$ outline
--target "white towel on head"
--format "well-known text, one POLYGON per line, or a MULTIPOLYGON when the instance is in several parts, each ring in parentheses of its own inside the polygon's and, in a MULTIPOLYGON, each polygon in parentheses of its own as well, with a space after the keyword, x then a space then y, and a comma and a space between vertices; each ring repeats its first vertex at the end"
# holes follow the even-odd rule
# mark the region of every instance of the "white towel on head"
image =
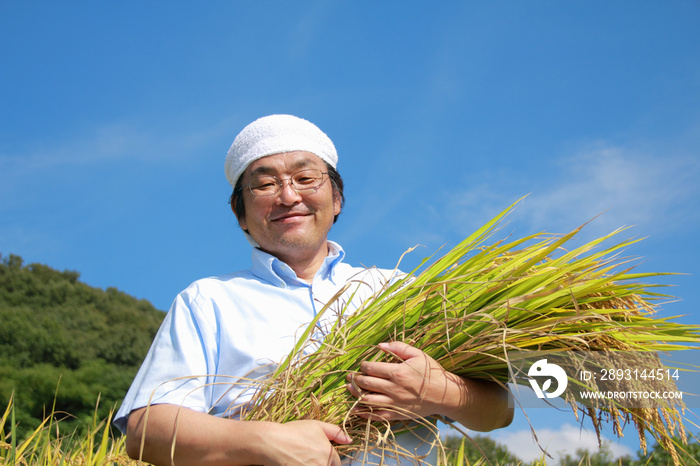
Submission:
POLYGON ((225 173, 230 184, 234 187, 239 177, 252 162, 263 157, 280 153, 296 151, 306 151, 315 154, 334 168, 337 167, 338 156, 334 144, 327 135, 312 123, 304 119, 290 115, 270 115, 254 121, 244 128, 234 140, 227 154, 225 162, 225 173))

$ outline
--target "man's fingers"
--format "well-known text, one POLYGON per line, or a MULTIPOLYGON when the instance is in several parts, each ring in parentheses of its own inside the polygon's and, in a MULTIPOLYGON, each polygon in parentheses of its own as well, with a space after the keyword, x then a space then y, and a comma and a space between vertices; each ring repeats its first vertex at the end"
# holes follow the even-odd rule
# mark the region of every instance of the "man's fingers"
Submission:
POLYGON ((357 373, 351 373, 346 378, 349 383, 348 389, 356 396, 360 396, 365 394, 365 392, 388 393, 396 386, 390 381, 390 373, 380 370, 372 375, 364 375, 357 373))
POLYGON ((382 386, 382 383, 388 383, 382 379, 367 377, 355 374, 350 374, 347 378, 348 382, 346 385, 347 390, 354 396, 360 399, 363 403, 367 402, 378 403, 390 403, 394 400, 388 395, 390 391, 382 386))
POLYGON ((389 380, 393 380, 398 372, 400 372, 404 363, 376 362, 363 361, 360 365, 360 371, 367 376, 372 377, 389 380))
POLYGON ((381 350, 398 358, 404 361, 408 359, 422 355, 423 353, 421 350, 405 343, 398 341, 393 341, 391 342, 386 342, 378 344, 378 346, 381 350))
POLYGON ((348 444, 352 442, 352 440, 343 430, 343 429, 336 425, 328 423, 320 422, 321 427, 323 430, 328 440, 332 441, 338 444, 348 444))
MULTIPOLYGON (((393 341, 395 342, 381 343, 378 346, 381 350, 405 362, 410 359, 426 356, 424 352, 419 349, 399 341, 393 341)), ((391 379, 395 373, 400 363, 392 362, 375 362, 363 361, 360 365, 360 371, 369 376, 387 379, 391 379)))
POLYGON ((395 410, 375 408, 368 409, 362 408, 356 408, 352 412, 359 417, 373 421, 388 421, 412 419, 411 413, 403 413, 395 410))

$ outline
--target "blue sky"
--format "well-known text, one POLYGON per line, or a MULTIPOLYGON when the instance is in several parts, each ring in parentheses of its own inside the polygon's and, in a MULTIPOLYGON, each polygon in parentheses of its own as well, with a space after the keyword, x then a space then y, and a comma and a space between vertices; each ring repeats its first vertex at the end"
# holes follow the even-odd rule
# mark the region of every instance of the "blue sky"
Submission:
MULTIPOLYGON (((391 1, 25 2, 1 0, 0 17, 0 253, 81 272, 84 282, 101 287, 114 286, 166 310, 175 295, 195 279, 248 267, 250 251, 226 204, 230 191, 222 170, 225 153, 238 131, 255 118, 272 113, 292 113, 315 122, 334 140, 340 155, 339 169, 345 180, 347 204, 330 236, 345 246, 350 262, 391 268, 406 249, 417 244, 424 246, 408 257, 404 269, 445 245, 451 246, 515 200, 529 193, 503 232, 519 236, 538 231, 565 232, 602 213, 581 234, 589 240, 626 224, 635 226, 623 235, 647 238, 627 252, 640 257, 639 270, 687 273, 667 279, 680 301, 666 305, 661 312, 697 324, 700 153, 700 4, 696 1, 528 1, 449 1, 439 2, 391 1)), ((530 415, 539 432, 551 431, 554 444, 586 447, 572 416, 547 409, 530 415)), ((512 427, 494 434, 517 452, 531 443, 522 415, 512 427)), ((636 450, 634 431, 616 448, 636 450)))

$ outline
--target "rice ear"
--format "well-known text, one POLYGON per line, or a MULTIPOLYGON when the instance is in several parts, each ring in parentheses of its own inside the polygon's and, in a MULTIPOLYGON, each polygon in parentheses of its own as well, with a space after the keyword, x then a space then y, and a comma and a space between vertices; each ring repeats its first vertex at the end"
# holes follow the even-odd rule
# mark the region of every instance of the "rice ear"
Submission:
MULTIPOLYGON (((390 340, 400 340, 414 345, 435 359, 447 370, 461 376, 491 380, 504 384, 512 381, 512 358, 524 358, 537 352, 560 354, 575 351, 665 351, 699 348, 700 327, 655 317, 658 302, 669 297, 654 291, 661 285, 643 284, 638 280, 668 275, 663 273, 633 273, 628 260, 620 257, 620 251, 639 240, 628 240, 600 250, 600 245, 625 230, 618 230, 567 252, 563 247, 579 232, 579 228, 565 235, 541 233, 514 240, 484 244, 494 233, 505 216, 514 208, 513 204, 448 252, 427 266, 423 265, 404 278, 389 283, 352 315, 342 315, 317 352, 304 356, 303 349, 308 340, 302 339, 273 378, 266 380, 258 395, 242 413, 242 418, 282 422, 311 418, 341 425, 356 442, 338 449, 350 453, 392 442, 381 434, 387 430, 380 424, 369 425, 351 412, 358 402, 345 389, 345 375, 355 371, 362 360, 387 360, 387 356, 376 348, 378 344, 390 340)), ((673 436, 676 431, 685 438, 681 415, 684 409, 682 401, 675 400, 657 407, 627 408, 603 401, 594 407, 580 405, 580 400, 568 399, 575 415, 588 412, 600 437, 600 422, 612 422, 618 435, 623 434, 619 426, 628 422, 634 423, 640 433, 640 445, 645 448, 644 432, 648 431, 677 459, 673 436)), ((401 423, 394 423, 395 431, 411 428, 401 423)))

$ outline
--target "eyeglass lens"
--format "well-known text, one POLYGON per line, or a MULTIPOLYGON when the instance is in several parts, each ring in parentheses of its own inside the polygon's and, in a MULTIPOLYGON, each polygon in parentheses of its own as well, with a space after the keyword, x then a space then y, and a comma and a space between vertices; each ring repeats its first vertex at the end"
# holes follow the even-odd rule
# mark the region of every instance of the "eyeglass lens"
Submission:
MULTIPOLYGON (((293 174, 288 179, 292 187, 295 191, 303 191, 317 188, 323 183, 323 171, 316 169, 306 169, 293 174)), ((252 194, 259 196, 273 195, 277 193, 282 189, 283 183, 286 179, 281 179, 275 176, 263 175, 254 178, 247 184, 252 194)))

